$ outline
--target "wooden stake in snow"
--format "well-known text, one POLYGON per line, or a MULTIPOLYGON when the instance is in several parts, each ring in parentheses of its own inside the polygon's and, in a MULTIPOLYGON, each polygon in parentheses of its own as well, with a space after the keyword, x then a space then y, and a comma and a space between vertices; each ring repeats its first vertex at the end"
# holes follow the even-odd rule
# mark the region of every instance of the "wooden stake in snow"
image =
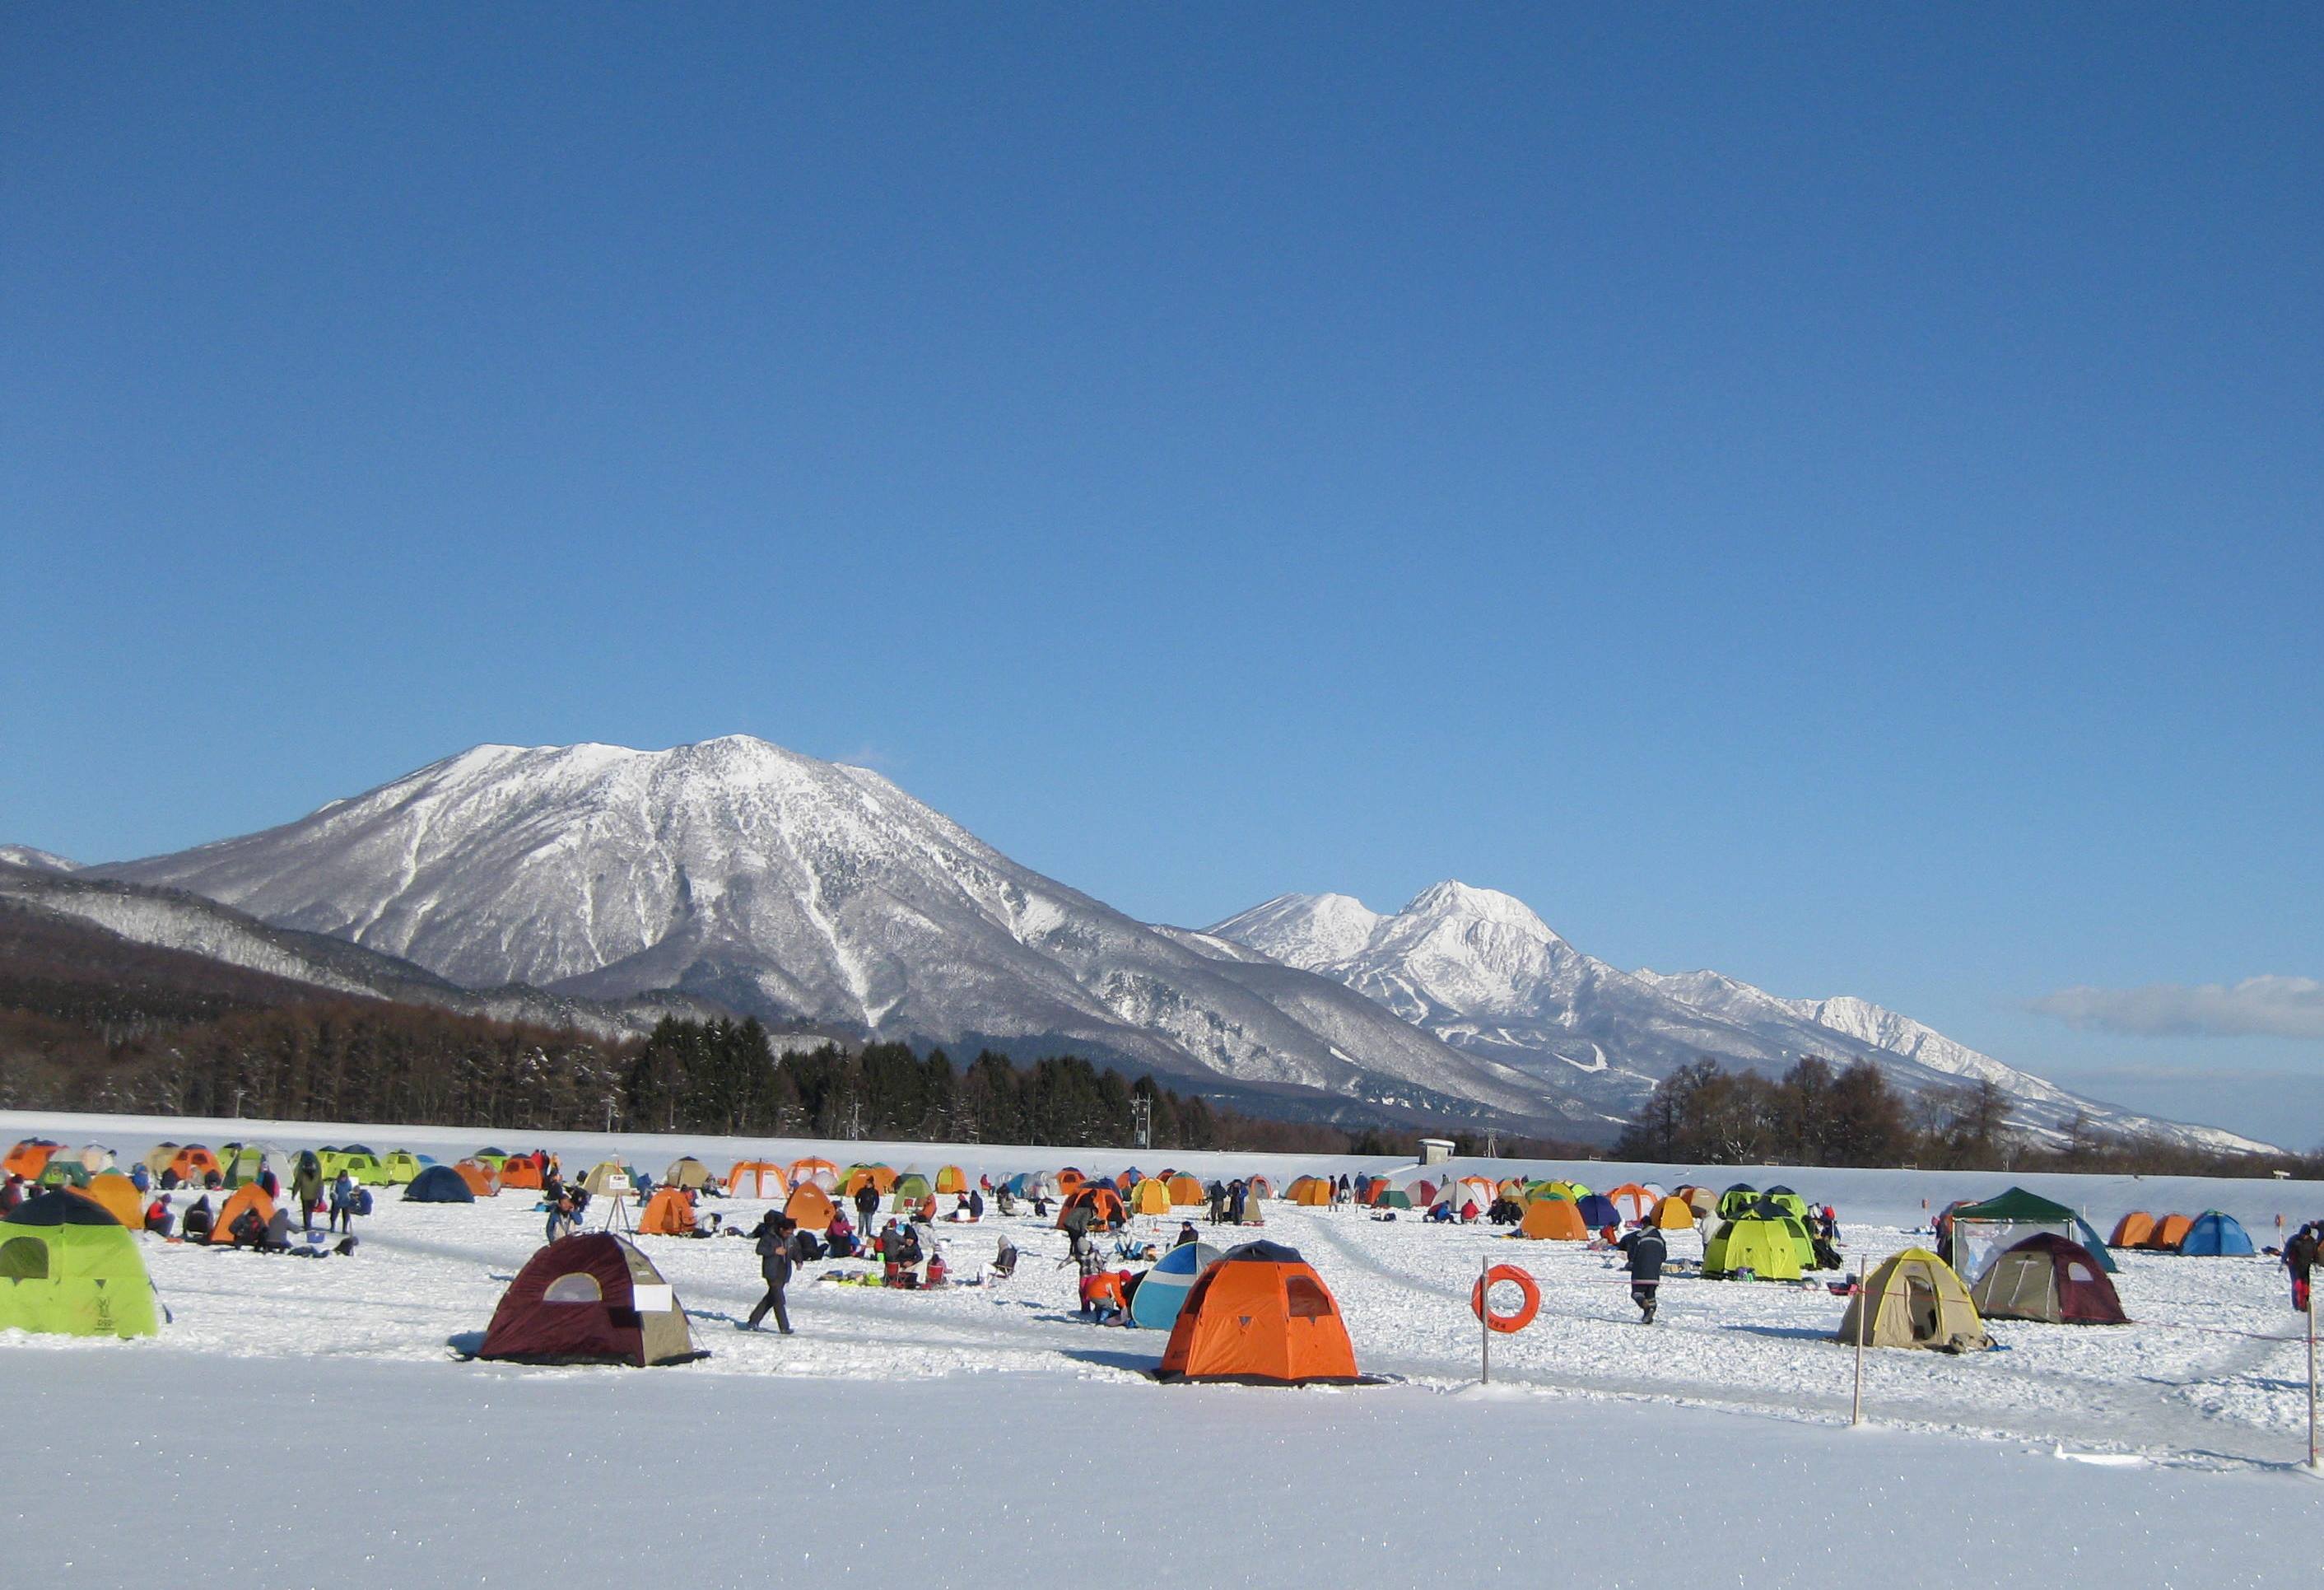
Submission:
POLYGON ((1860 1254, 1858 1273, 1853 1302, 1858 1317, 1854 1359, 1854 1382, 1850 1423, 1852 1428, 1861 1423, 1862 1376, 1867 1326, 1867 1310, 1866 1269, 1869 1254, 1860 1254))
POLYGON ((2313 1471, 2317 1470, 2319 1456, 2318 1425, 2317 1366, 2314 1297, 2311 1290, 2305 1316, 2308 1380, 2308 1424, 2309 1447, 2308 1466, 2313 1471))

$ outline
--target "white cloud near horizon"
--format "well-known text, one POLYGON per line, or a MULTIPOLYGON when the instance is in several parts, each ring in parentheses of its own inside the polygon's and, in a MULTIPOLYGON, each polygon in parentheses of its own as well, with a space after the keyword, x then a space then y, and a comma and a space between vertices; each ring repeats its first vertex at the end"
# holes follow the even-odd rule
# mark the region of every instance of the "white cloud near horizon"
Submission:
POLYGON ((2034 1001, 2029 1008, 2075 1026, 2136 1036, 2213 1037, 2271 1036, 2295 1039, 2324 1039, 2324 981, 2301 976, 2259 975, 2230 985, 2153 985, 2125 990, 2076 985, 2034 1001))

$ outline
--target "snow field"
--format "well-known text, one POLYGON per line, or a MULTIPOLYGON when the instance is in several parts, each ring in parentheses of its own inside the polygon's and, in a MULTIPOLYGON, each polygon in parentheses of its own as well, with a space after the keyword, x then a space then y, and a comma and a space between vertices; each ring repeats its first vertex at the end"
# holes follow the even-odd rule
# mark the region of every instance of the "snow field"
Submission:
MULTIPOLYGON (((1162 1335, 1083 1324, 1062 1236, 1030 1216, 940 1228, 956 1274, 974 1275, 1005 1230, 1024 1253, 1010 1282, 916 1294, 822 1283, 850 1263, 807 1265, 789 1291, 796 1337, 733 1330, 761 1290, 750 1244, 735 1239, 639 1238, 687 1305, 706 1362, 649 1372, 465 1364, 509 1278, 541 1243, 543 1217, 522 1193, 468 1205, 410 1205, 383 1189, 353 1259, 268 1257, 146 1242, 149 1269, 174 1318, 157 1341, 120 1344, 0 1334, 0 1385, 18 1410, 20 1473, 43 1477, 0 1503, 6 1582, 306 1584, 392 1574, 412 1583, 678 1568, 706 1585, 917 1572, 971 1585, 1121 1573, 1132 1558, 1186 1584, 1277 1584, 1317 1571, 1376 1585, 1439 1584, 1445 1574, 1582 1584, 1829 1585, 1872 1551, 1900 1585, 1988 1580, 2030 1530, 2053 1543, 2043 1576, 2063 1585, 2314 1583, 2312 1530, 2284 1528, 2282 1510, 2319 1504, 2305 1475, 2305 1354, 2274 1262, 2122 1255, 2118 1287, 2135 1324, 2114 1330, 1992 1321, 2001 1352, 1866 1354, 1867 1430, 1845 1429, 1853 1354, 1830 1340, 1844 1305, 1822 1287, 1668 1280, 1657 1325, 1642 1327, 1609 1254, 1271 1200, 1261 1231, 1197 1230, 1219 1245, 1258 1234, 1300 1248, 1337 1295, 1364 1368, 1397 1382, 1351 1391, 1157 1386, 1162 1335), (1493 1342, 1494 1386, 1475 1387, 1480 1331, 1467 1297, 1483 1262, 1519 1263, 1542 1283, 1539 1321, 1493 1342), (238 1475, 300 1476, 299 1497, 249 1504, 238 1475), (136 1500, 136 1530, 77 1528, 124 1494, 136 1500)), ((688 1151, 721 1169, 743 1149, 993 1172, 1057 1162, 1059 1150, 630 1140, 552 1142, 575 1169, 611 1145, 652 1172, 688 1151)), ((138 1152, 157 1137, 414 1145, 445 1159, 478 1143, 424 1129, 0 1118, 0 1136, 32 1132, 138 1152)), ((1714 1177, 1787 1183, 1840 1207, 1849 1267, 1924 1239, 1908 1227, 1922 1198, 1958 1196, 1920 1174, 1795 1170, 1714 1177)), ((2123 1207, 2228 1207, 2271 1241, 2265 1203, 2312 1207, 2317 1189, 2255 1183, 2060 1188, 2103 1226, 2123 1207)), ((1296 1169, 1251 1157, 1167 1156, 1195 1172, 1296 1169)), ((766 1201, 706 1198, 703 1207, 747 1228, 766 1201)), ((1136 1221, 1135 1234, 1167 1244, 1182 1216, 1136 1221)), ((1097 1169, 1161 1156, 1081 1155, 1097 1169)), ((1672 1243, 1682 1270, 1701 1243, 1683 1232, 1672 1243)), ((1568 1167, 1605 1187, 1622 1168, 1568 1167)))

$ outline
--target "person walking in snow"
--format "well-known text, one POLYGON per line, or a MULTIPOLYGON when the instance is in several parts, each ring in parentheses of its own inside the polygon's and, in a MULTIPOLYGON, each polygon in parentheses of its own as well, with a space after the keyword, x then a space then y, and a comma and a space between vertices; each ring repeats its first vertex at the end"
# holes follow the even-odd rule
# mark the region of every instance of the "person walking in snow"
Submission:
POLYGON ((2319 1243, 2316 1225, 2312 1222, 2301 1227, 2286 1243, 2282 1252, 2282 1262, 2290 1273, 2293 1308, 2304 1313, 2310 1310, 2312 1271, 2319 1255, 2319 1243))
POLYGON ((853 1202, 858 1216, 857 1224, 860 1230, 870 1233, 873 1228, 873 1221, 879 1210, 880 1194, 868 1177, 853 1196, 853 1202))
POLYGON ((780 1335, 793 1334, 788 1317, 785 1291, 794 1270, 789 1237, 792 1223, 786 1217, 778 1216, 762 1224, 764 1229, 755 1243, 767 1290, 741 1328, 755 1332, 770 1310, 774 1314, 780 1335))
POLYGON ((1626 1268, 1631 1278, 1631 1298, 1641 1312, 1643 1324, 1652 1325, 1655 1317, 1660 1277, 1667 1256, 1667 1242, 1659 1229, 1649 1225, 1629 1234, 1618 1244, 1627 1254, 1626 1268))

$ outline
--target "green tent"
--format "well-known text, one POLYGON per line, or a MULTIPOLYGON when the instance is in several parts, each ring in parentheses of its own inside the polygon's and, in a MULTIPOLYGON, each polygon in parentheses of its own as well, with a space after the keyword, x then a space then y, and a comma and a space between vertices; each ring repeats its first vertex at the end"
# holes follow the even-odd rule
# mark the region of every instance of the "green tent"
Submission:
POLYGON ((1375 1201, 1376 1206, 1408 1210, 1413 1206, 1409 1196, 1402 1190, 1390 1188, 1380 1194, 1375 1201))
POLYGON ((158 1335, 161 1311, 134 1235, 95 1201, 58 1189, 30 1198, 0 1222, 0 1327, 45 1334, 127 1336, 158 1335))
POLYGON ((1798 1280, 1803 1272, 1800 1251, 1784 1220, 1748 1217, 1725 1224, 1706 1243, 1702 1272, 1706 1279, 1724 1279, 1748 1269, 1759 1280, 1798 1280))
POLYGON ((1772 1203, 1790 1216, 1803 1223, 1810 1219, 1810 1211, 1805 1200, 1801 1195, 1785 1187, 1776 1186, 1769 1188, 1760 1195, 1760 1203, 1772 1203))
POLYGON ((1752 1185, 1738 1183, 1725 1189, 1719 1197, 1716 1212, 1723 1220, 1735 1221, 1751 1216, 1761 1197, 1752 1185))
POLYGON ((497 1172, 510 1157, 508 1153, 496 1148, 488 1147, 476 1151, 470 1158, 497 1172))
POLYGON ((367 1151, 352 1151, 341 1156, 342 1167, 356 1183, 372 1186, 385 1186, 390 1184, 391 1178, 385 1166, 380 1159, 367 1151))
POLYGON ((914 1204, 932 1195, 931 1184, 926 1177, 916 1172, 908 1172, 897 1178, 890 1189, 894 1198, 894 1207, 901 1210, 908 1203, 914 1204))
POLYGON ((270 1156, 263 1145, 254 1144, 230 1145, 218 1155, 224 1187, 234 1188, 255 1180, 271 1167, 270 1156))
POLYGON ((1779 1220, 1791 1242, 1803 1271, 1812 1271, 1819 1268, 1814 1251, 1814 1244, 1803 1220, 1786 1213, 1779 1220))
POLYGON ((1958 1205, 1950 1210, 1953 1268, 1965 1278, 1979 1277, 2001 1253, 2033 1235, 2048 1234, 2086 1247, 2103 1270, 2110 1273, 2117 1270, 2106 1245, 2071 1207, 2013 1186, 2001 1195, 1980 1203, 1958 1205))
POLYGON ((394 1151, 384 1156, 382 1164, 387 1183, 391 1185, 407 1184, 431 1162, 418 1154, 406 1151, 394 1151))
POLYGON ((66 1187, 86 1188, 90 1180, 90 1173, 79 1160, 60 1151, 50 1160, 38 1179, 38 1185, 43 1188, 55 1188, 66 1187))

